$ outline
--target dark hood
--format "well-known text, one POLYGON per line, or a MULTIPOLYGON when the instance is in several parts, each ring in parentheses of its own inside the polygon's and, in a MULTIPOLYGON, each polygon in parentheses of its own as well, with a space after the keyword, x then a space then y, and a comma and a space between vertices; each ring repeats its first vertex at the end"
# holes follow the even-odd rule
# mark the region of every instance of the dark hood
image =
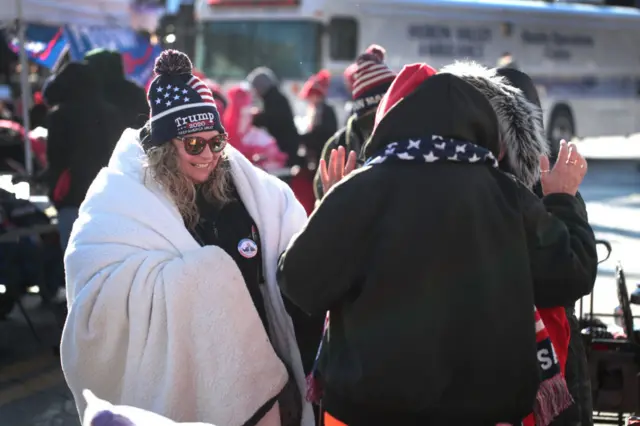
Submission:
POLYGON ((367 159, 388 144, 396 140, 418 138, 435 135, 467 141, 490 150, 497 157, 500 150, 498 121, 494 110, 486 97, 470 84, 451 74, 438 74, 425 80, 413 91, 392 107, 380 121, 365 146, 365 154, 367 159))
POLYGON ((519 70, 511 68, 498 68, 496 71, 498 75, 504 77, 511 86, 521 90, 526 99, 530 102, 541 108, 541 104, 537 90, 533 81, 527 74, 519 70))
POLYGON ((271 89, 278 86, 278 80, 274 72, 270 69, 266 67, 258 67, 249 73, 247 80, 260 96, 264 97, 271 89))
POLYGON ((63 103, 73 101, 90 99, 98 96, 99 92, 99 87, 98 80, 95 74, 86 63, 72 62, 64 66, 46 86, 43 95, 49 105, 54 106, 63 103))
MULTIPOLYGON (((537 100, 537 104, 531 102, 523 91, 516 87, 516 83, 512 84, 511 77, 515 76, 517 82, 522 82, 522 73, 513 69, 502 69, 498 71, 486 68, 473 62, 457 62, 443 68, 440 72, 453 74, 463 79, 481 91, 490 101, 497 114, 500 128, 500 136, 506 150, 505 158, 501 161, 506 164, 506 169, 512 173, 528 187, 532 188, 539 179, 539 156, 549 154, 549 149, 543 126, 542 115, 537 95, 531 99, 537 100), (500 74, 509 74, 509 80, 500 74)), ((536 90, 531 81, 531 86, 527 91, 536 90)))
POLYGON ((124 69, 122 57, 120 52, 103 49, 96 49, 89 52, 85 55, 85 60, 101 81, 102 85, 107 85, 114 82, 118 82, 126 79, 124 69))

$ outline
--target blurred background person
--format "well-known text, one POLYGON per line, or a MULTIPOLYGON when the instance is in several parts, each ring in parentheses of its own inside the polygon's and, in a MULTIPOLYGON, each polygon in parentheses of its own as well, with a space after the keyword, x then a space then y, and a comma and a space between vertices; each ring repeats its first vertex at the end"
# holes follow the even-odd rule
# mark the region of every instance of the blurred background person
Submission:
POLYGON ((120 52, 103 49, 96 49, 89 52, 84 56, 86 61, 98 80, 103 98, 108 102, 117 107, 121 118, 121 133, 127 128, 140 129, 145 123, 149 114, 149 107, 144 89, 126 78, 122 56, 120 52))
POLYGON ((47 86, 44 96, 52 107, 47 116, 48 139, 47 144, 47 155, 48 167, 40 178, 46 182, 49 188, 49 198, 56 208, 62 249, 65 250, 74 223, 78 215, 78 208, 83 201, 90 185, 101 168, 106 166, 123 128, 120 110, 105 100, 98 76, 91 67, 85 63, 72 62, 66 65, 47 86))
POLYGON ((512 54, 509 52, 504 52, 498 60, 496 66, 499 68, 505 68, 518 69, 518 66, 514 59, 512 54))
POLYGON ((300 139, 298 131, 295 124, 294 117, 290 103, 286 97, 280 90, 277 78, 271 69, 264 67, 259 67, 254 70, 248 75, 247 79, 262 102, 262 108, 254 111, 253 120, 253 125, 264 129, 275 138, 280 150, 288 156, 287 164, 291 166, 300 164, 298 153, 300 139))
POLYGON ((313 173, 317 168, 321 152, 327 140, 333 136, 337 130, 337 120, 335 112, 332 106, 327 103, 327 94, 329 87, 331 74, 326 70, 321 70, 306 81, 299 94, 300 98, 307 102, 307 119, 308 127, 306 132, 301 135, 300 142, 305 148, 308 166, 313 173))
MULTIPOLYGON (((322 149, 321 156, 328 164, 332 150, 342 146, 349 152, 354 151, 359 158, 361 150, 373 130, 376 110, 382 98, 396 76, 384 62, 385 50, 377 45, 373 45, 357 58, 356 62, 347 68, 349 72, 345 78, 349 81, 348 87, 352 94, 351 110, 352 114, 347 121, 346 126, 331 136, 322 149)), ((314 183, 314 189, 317 200, 321 199, 324 193, 321 178, 321 170, 317 168, 314 183)), ((359 164, 363 163, 362 158, 360 158, 359 164)))
POLYGON ((229 143, 237 149, 255 165, 268 172, 274 172, 285 167, 287 160, 287 155, 280 151, 275 138, 263 129, 252 124, 253 96, 249 87, 244 85, 236 85, 229 88, 227 95, 228 103, 223 115, 223 122, 229 137, 229 143))

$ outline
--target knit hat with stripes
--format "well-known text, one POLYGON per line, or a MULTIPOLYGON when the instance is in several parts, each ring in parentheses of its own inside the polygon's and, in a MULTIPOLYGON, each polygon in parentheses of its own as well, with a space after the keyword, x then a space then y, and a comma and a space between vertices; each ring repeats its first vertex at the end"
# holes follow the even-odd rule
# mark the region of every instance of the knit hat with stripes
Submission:
POLYGON ((384 61, 386 51, 380 46, 376 45, 372 45, 356 59, 356 67, 351 77, 352 85, 353 111, 358 115, 365 113, 377 107, 389 87, 397 75, 390 70, 384 61))
POLYGON ((225 132, 212 92, 204 82, 194 75, 191 61, 187 55, 175 50, 164 50, 156 60, 154 69, 156 76, 149 88, 147 96, 151 111, 150 118, 150 137, 144 141, 145 148, 161 145, 177 137, 205 131, 216 130, 221 133, 225 132))

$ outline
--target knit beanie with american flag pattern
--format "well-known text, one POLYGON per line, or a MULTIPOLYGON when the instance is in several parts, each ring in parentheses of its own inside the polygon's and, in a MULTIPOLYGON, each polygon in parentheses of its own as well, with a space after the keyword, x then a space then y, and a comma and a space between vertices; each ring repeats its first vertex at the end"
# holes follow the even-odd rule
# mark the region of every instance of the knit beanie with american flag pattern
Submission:
POLYGON ((225 132, 211 91, 206 84, 193 74, 192 64, 188 56, 180 51, 172 50, 164 50, 156 60, 154 70, 156 76, 149 88, 147 97, 150 106, 149 137, 142 143, 148 148, 166 143, 177 137, 181 137, 190 134, 206 131, 216 130, 221 133, 225 132))
POLYGON ((350 78, 352 85, 353 110, 357 115, 361 115, 376 108, 393 81, 397 75, 384 63, 386 51, 380 46, 376 45, 372 45, 363 53, 357 59, 350 78))

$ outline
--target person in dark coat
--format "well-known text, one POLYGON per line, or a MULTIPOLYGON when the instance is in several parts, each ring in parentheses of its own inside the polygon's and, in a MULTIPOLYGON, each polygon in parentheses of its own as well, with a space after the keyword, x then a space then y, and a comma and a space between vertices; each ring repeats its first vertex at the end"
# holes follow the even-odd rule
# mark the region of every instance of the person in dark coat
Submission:
POLYGON ((29 111, 29 117, 30 129, 32 130, 38 127, 44 127, 46 124, 46 117, 48 109, 43 99, 42 92, 38 91, 33 94, 33 105, 29 111))
POLYGON ((253 121, 254 126, 263 128, 275 138, 279 148, 283 152, 289 156, 288 165, 301 165, 301 161, 298 155, 298 150, 300 139, 298 131, 295 124, 294 117, 291 106, 288 100, 280 90, 278 81, 273 71, 265 67, 259 67, 254 70, 248 75, 247 79, 255 91, 262 101, 262 109, 254 114, 253 121))
MULTIPOLYGON (((593 278, 581 284, 570 278, 566 282, 566 287, 577 286, 580 290, 567 297, 562 304, 565 308, 571 335, 569 343, 565 377, 575 403, 554 422, 552 426, 593 426, 593 407, 590 374, 584 345, 578 319, 575 313, 575 305, 579 298, 588 294, 592 293, 596 278, 594 274, 593 278)), ((519 89, 530 102, 541 108, 539 96, 531 78, 523 72, 513 69, 505 68, 497 70, 497 74, 505 78, 510 84, 519 89)), ((592 249, 594 254, 591 258, 591 268, 597 271, 597 258, 594 245, 592 249)), ((586 207, 582 198, 578 192, 577 197, 581 202, 581 214, 587 219, 586 207)), ((533 190, 538 196, 542 197, 542 188, 539 181, 534 185, 533 190)))
POLYGON ((519 67, 515 60, 513 56, 510 52, 504 52, 497 62, 497 67, 502 68, 517 69, 515 70, 519 69, 519 67))
MULTIPOLYGON (((474 63, 459 62, 441 69, 459 76, 475 86, 490 99, 499 119, 505 154, 500 162, 501 169, 513 174, 538 196, 543 199, 538 158, 550 152, 543 125, 539 96, 530 77, 518 70, 511 68, 488 69, 474 63)), ((586 354, 574 308, 578 299, 592 292, 597 273, 597 253, 592 228, 582 227, 582 235, 576 235, 584 251, 581 256, 583 267, 559 280, 562 285, 547 286, 549 291, 537 293, 536 303, 543 313, 548 309, 561 307, 562 317, 556 317, 557 325, 566 336, 566 346, 557 349, 565 363, 564 367, 565 377, 575 403, 555 420, 554 425, 592 425, 592 398, 586 354)), ((584 223, 589 223, 584 201, 579 192, 576 195, 577 204, 558 218, 580 216, 584 223)), ((553 327, 551 320, 545 320, 546 327, 553 327)), ((566 224, 569 228, 573 223, 571 219, 566 224)))
POLYGON ((101 49, 95 49, 85 54, 85 60, 98 78, 104 99, 118 108, 122 117, 122 124, 121 133, 127 128, 137 129, 143 127, 149 115, 149 107, 144 89, 126 78, 122 55, 116 51, 101 49))
POLYGON ((96 74, 86 63, 68 63, 47 86, 44 94, 47 104, 52 106, 47 116, 48 141, 47 146, 48 167, 39 178, 49 185, 49 198, 58 211, 58 223, 62 248, 65 250, 73 224, 78 215, 78 209, 83 200, 90 185, 101 168, 107 165, 113 149, 121 134, 122 125, 118 108, 104 100, 96 74))
MULTIPOLYGON (((373 45, 358 57, 353 67, 349 67, 347 75, 351 77, 349 84, 353 99, 352 108, 353 114, 349 117, 346 126, 336 132, 325 144, 322 150, 321 157, 328 164, 332 150, 344 145, 347 152, 354 151, 359 156, 366 141, 369 137, 373 129, 375 114, 378 105, 396 75, 384 64, 385 51, 381 46, 373 45)), ((314 181, 314 188, 316 199, 321 199, 324 194, 322 185, 320 168, 317 169, 314 181)))
MULTIPOLYGON (((406 425, 474 425, 517 424, 540 404, 539 388, 546 383, 546 368, 537 362, 542 353, 533 332, 534 289, 550 274, 561 275, 581 267, 580 250, 571 246, 572 230, 547 211, 575 206, 575 192, 586 171, 586 164, 575 150, 562 152, 571 163, 558 164, 550 174, 546 189, 549 194, 541 201, 520 182, 499 169, 500 131, 495 111, 487 98, 470 84, 450 74, 439 74, 422 63, 404 67, 381 102, 372 136, 364 147, 367 163, 330 190, 280 259, 278 277, 282 292, 310 315, 330 310, 330 322, 319 370, 324 384, 323 406, 330 416, 349 426, 401 424, 406 425)), ((563 408, 570 402, 567 389, 558 399, 563 408)), ((575 216, 575 227, 588 227, 581 216, 575 216)))

